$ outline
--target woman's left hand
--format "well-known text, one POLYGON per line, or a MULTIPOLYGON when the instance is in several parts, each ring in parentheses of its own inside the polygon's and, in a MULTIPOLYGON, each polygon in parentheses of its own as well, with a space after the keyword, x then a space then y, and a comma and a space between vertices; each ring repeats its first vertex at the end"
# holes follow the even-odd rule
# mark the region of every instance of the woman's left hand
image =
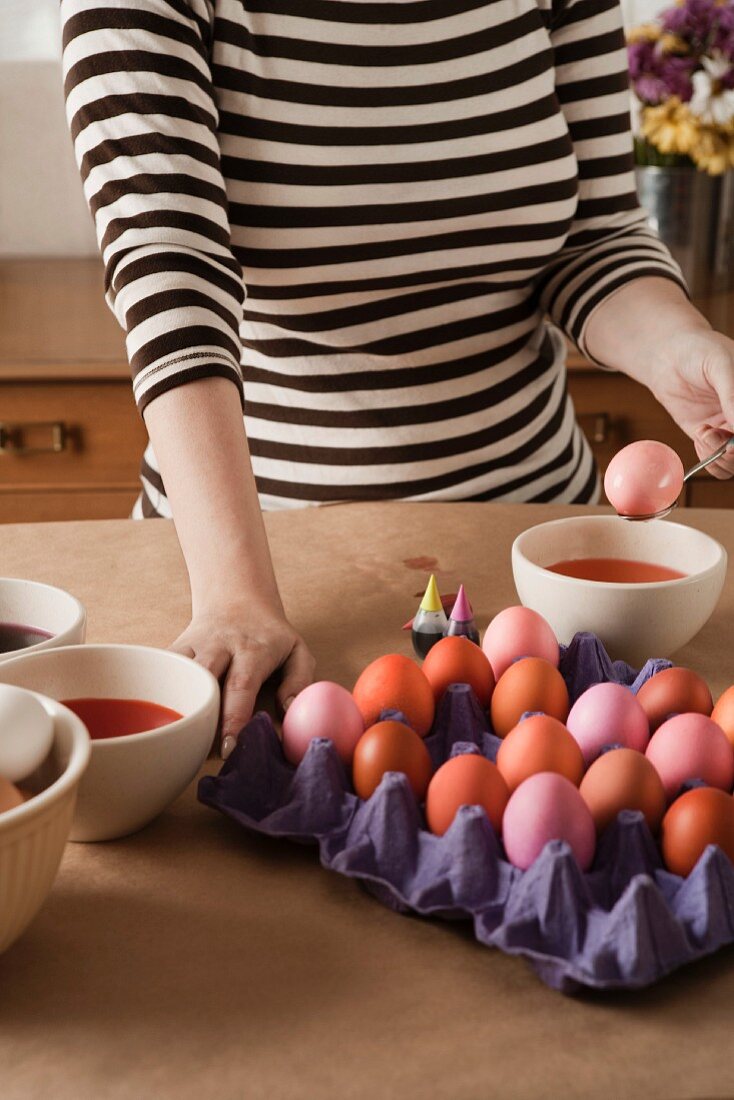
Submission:
MULTIPOLYGON (((659 343, 646 382, 656 398, 694 442, 699 459, 707 457, 734 433, 734 341, 710 329, 696 328, 687 333, 679 332, 659 343)), ((720 479, 734 477, 734 445, 718 461, 707 468, 711 474, 720 479)))

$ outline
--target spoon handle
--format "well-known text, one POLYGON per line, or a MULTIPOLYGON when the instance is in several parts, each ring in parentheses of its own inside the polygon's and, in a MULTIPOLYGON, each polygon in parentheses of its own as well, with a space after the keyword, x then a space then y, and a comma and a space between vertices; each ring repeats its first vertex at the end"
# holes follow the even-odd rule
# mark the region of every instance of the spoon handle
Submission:
POLYGON ((734 434, 729 439, 722 444, 718 449, 685 472, 683 480, 688 481, 694 475, 722 456, 728 448, 734 445, 734 434))

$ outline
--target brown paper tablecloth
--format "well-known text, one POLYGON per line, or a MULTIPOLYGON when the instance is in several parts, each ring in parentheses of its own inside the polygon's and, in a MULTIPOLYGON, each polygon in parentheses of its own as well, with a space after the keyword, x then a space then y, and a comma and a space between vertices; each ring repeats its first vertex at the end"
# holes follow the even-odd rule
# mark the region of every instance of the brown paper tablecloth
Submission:
MULTIPOLYGON (((381 1100, 385 1098, 560 1098, 696 1100, 734 1096, 734 952, 726 950, 642 993, 567 999, 546 989, 523 962, 476 945, 467 927, 393 915, 352 883, 320 868, 315 850, 248 836, 197 803, 193 785, 169 811, 137 835, 113 844, 68 846, 57 882, 42 912, 21 940, 0 959, 0 1099, 104 1100, 108 1098, 381 1100)), ((513 537, 529 524, 571 513, 574 509, 539 506, 382 504, 337 506, 267 517, 276 567, 290 616, 318 656, 318 675, 350 685, 365 663, 385 651, 409 651, 409 636, 398 629, 413 610, 430 568, 446 593, 464 581, 481 626, 501 607, 516 601, 508 554, 513 537)), ((2 528, 0 573, 57 583, 75 592, 89 607, 89 640, 167 644, 185 626, 189 609, 185 573, 172 525, 158 521, 77 523, 2 528)), ((734 581, 730 580, 713 619, 677 660, 704 672, 716 694, 734 680, 734 581)), ((734 514, 701 510, 679 516, 716 536, 734 555, 734 514)))

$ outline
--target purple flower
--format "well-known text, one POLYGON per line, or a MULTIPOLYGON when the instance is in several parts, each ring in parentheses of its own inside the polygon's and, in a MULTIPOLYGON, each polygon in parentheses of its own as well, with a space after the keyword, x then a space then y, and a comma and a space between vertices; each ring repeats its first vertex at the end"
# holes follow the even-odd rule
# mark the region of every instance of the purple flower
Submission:
POLYGON ((684 102, 689 101, 693 93, 691 75, 696 65, 694 57, 664 54, 655 43, 646 40, 631 44, 628 48, 628 58, 630 75, 634 89, 639 99, 650 105, 656 105, 673 96, 677 96, 684 102))
POLYGON ((722 8, 718 7, 713 0, 686 0, 681 5, 669 8, 661 15, 661 23, 664 30, 679 35, 691 43, 701 45, 707 41, 712 30, 718 22, 722 8))

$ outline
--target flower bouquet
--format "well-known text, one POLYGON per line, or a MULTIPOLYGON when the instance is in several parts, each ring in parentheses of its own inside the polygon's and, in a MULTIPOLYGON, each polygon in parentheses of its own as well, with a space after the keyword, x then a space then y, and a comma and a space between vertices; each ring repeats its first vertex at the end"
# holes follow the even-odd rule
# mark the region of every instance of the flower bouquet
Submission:
POLYGON ((637 164, 664 167, 693 165, 711 175, 720 175, 734 167, 734 0, 684 0, 660 14, 656 22, 637 27, 628 34, 628 56, 633 95, 633 112, 637 164))

